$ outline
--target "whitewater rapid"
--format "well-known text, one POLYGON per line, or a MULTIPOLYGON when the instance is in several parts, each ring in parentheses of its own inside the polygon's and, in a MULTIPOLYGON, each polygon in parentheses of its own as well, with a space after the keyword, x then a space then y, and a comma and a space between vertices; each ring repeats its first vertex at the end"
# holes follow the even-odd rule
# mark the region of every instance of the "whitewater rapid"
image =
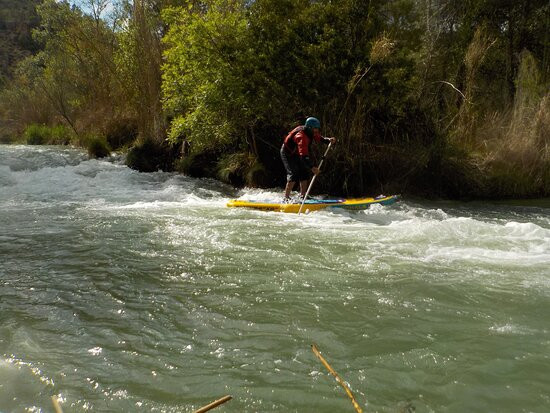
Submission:
POLYGON ((365 211, 324 210, 302 216, 225 207, 229 198, 279 200, 282 189, 236 189, 211 179, 197 179, 173 173, 140 173, 125 167, 122 154, 99 160, 90 159, 82 150, 63 147, 0 146, 0 411, 50 411, 50 395, 58 395, 66 411, 191 411, 227 393, 235 398, 223 407, 227 411, 348 411, 352 407, 345 395, 309 349, 316 342, 333 367, 346 379, 366 411, 392 412, 414 407, 419 412, 549 411, 550 331, 547 323, 550 306, 550 210, 538 206, 427 201, 407 198, 389 207, 376 205, 365 211))

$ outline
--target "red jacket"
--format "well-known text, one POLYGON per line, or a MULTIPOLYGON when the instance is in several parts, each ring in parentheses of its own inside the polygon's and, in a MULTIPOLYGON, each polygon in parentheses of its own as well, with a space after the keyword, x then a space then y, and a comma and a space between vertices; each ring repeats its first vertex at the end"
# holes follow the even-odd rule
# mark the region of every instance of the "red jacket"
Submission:
MULTIPOLYGON (((306 134, 304 126, 299 126, 294 129, 285 137, 283 146, 284 145, 285 149, 288 153, 292 155, 296 154, 304 158, 309 156, 309 147, 312 142, 312 138, 311 138, 306 134)), ((318 143, 325 139, 318 133, 313 135, 313 140, 318 143)))

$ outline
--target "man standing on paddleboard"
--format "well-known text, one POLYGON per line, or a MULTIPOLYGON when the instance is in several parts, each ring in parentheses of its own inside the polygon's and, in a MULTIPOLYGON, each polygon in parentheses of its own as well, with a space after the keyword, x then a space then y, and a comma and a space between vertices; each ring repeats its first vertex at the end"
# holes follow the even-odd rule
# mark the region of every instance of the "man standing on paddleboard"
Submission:
POLYGON ((310 146, 312 142, 335 143, 336 139, 333 137, 329 138, 321 136, 320 131, 321 127, 320 122, 317 118, 311 117, 306 119, 305 124, 297 127, 290 131, 285 138, 280 151, 282 161, 287 172, 287 182, 284 195, 283 203, 290 203, 290 194, 294 187, 296 182, 300 182, 300 195, 302 199, 305 195, 308 187, 308 182, 312 173, 316 175, 319 173, 319 169, 313 164, 309 156, 310 150, 310 146))

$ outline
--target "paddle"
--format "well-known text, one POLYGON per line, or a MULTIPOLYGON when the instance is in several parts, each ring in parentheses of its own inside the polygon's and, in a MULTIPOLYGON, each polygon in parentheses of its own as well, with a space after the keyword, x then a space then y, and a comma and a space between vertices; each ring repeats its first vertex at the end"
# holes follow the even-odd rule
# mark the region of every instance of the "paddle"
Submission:
MULTIPOLYGON (((309 194, 317 175, 314 175, 311 181, 303 200, 299 210, 297 214, 300 214, 308 197, 309 194)), ((320 170, 325 158, 329 151, 332 145, 332 142, 330 142, 323 156, 322 157, 318 167, 319 171, 321 171, 320 170)))

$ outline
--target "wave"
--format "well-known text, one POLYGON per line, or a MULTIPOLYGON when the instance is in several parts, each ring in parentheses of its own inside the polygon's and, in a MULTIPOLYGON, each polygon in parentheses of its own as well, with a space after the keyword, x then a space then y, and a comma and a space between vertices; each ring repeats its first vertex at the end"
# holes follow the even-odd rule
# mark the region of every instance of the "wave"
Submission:
POLYGON ((405 259, 441 265, 464 262, 498 265, 504 262, 513 267, 520 267, 524 261, 541 266, 550 264, 550 219, 546 211, 521 207, 509 207, 484 205, 467 208, 463 204, 441 203, 421 203, 405 200, 389 207, 374 205, 368 210, 357 212, 330 210, 303 215, 270 213, 261 211, 234 210, 225 208, 225 203, 231 198, 274 200, 281 199, 282 189, 235 189, 214 180, 192 178, 172 173, 140 173, 125 166, 121 157, 116 156, 102 160, 89 159, 82 150, 53 147, 3 146, 1 150, 0 169, 1 204, 13 211, 23 207, 74 205, 85 210, 109 212, 118 215, 132 211, 132 215, 151 216, 155 214, 183 217, 187 208, 199 208, 192 219, 211 217, 213 224, 227 222, 227 231, 238 231, 249 226, 253 229, 260 227, 271 236, 281 232, 282 226, 298 231, 309 231, 337 242, 341 241, 368 247, 382 256, 394 255, 405 259))
POLYGON ((100 160, 90 159, 79 149, 61 149, 57 147, 38 147, 17 146, 1 148, 2 153, 7 155, 0 158, 0 186, 5 194, 4 203, 10 198, 28 202, 62 202, 95 203, 103 201, 110 204, 119 205, 161 202, 188 202, 193 199, 211 200, 224 198, 234 191, 229 187, 212 180, 196 179, 170 173, 159 172, 149 173, 140 173, 125 166, 120 155, 100 160))

